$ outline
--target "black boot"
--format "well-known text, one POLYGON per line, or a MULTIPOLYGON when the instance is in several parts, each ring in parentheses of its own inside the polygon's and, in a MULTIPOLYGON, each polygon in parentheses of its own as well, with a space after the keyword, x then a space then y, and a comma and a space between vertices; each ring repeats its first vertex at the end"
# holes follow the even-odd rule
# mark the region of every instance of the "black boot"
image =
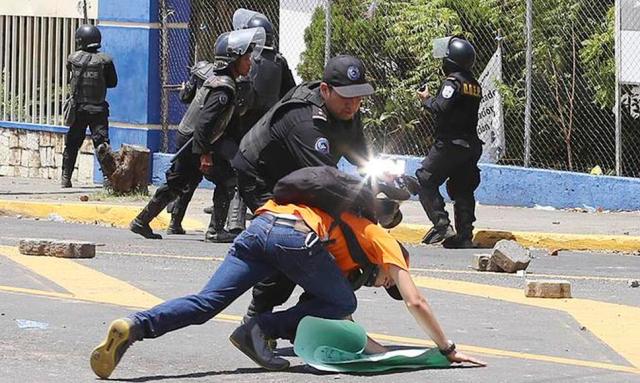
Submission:
POLYGON ((61 187, 64 188, 71 188, 72 186, 71 178, 71 174, 65 174, 64 170, 61 179, 61 187))
POLYGON ((224 226, 226 221, 226 217, 222 218, 218 218, 218 216, 215 212, 217 210, 214 206, 214 214, 212 214, 209 226, 207 231, 205 234, 205 242, 218 243, 231 243, 234 239, 238 235, 224 230, 224 226))
POLYGON ((187 234, 181 224, 185 215, 186 211, 187 205, 181 202, 182 196, 176 200, 172 202, 173 205, 170 212, 171 214, 171 219, 169 225, 167 229, 167 234, 172 235, 182 235, 187 234))
MULTIPOLYGON (((416 173, 420 182, 420 186, 417 190, 420 202, 422 206, 433 226, 426 234, 421 241, 426 244, 434 244, 439 243, 455 235, 453 228, 450 225, 448 214, 445 209, 445 203, 443 198, 439 191, 440 182, 435 180, 431 174, 423 169, 419 169, 416 173)), ((411 186, 415 188, 415 184, 411 186)))
POLYGON ((267 370, 276 371, 287 369, 290 363, 285 359, 275 356, 272 350, 269 347, 265 335, 258 325, 256 319, 251 319, 241 325, 233 332, 229 338, 233 345, 259 365, 267 370))
POLYGON ((454 218, 456 230, 456 236, 442 242, 443 247, 453 249, 460 249, 473 248, 475 247, 472 241, 473 237, 473 223, 476 219, 474 212, 475 210, 475 199, 471 198, 472 199, 457 200, 454 204, 454 218))
POLYGON ((63 154, 62 165, 61 188, 71 188, 72 184, 71 179, 74 168, 77 155, 77 150, 75 156, 69 148, 65 147, 65 151, 63 154))
POLYGON ((165 190, 164 186, 157 190, 155 194, 146 206, 130 224, 130 230, 135 233, 139 234, 148 239, 162 239, 162 236, 153 232, 149 224, 166 206, 172 199, 173 195, 165 190))
POLYGON ((243 231, 246 227, 246 214, 247 208, 236 189, 233 199, 232 199, 229 207, 226 225, 228 231, 236 235, 243 231))
POLYGON ((232 196, 229 191, 221 186, 220 188, 216 188, 214 192, 213 203, 213 211, 208 229, 205 235, 205 242, 220 243, 231 243, 237 235, 228 232, 224 229, 230 204, 230 200, 232 196))
POLYGON ((433 226, 425 235, 422 240, 422 243, 427 244, 437 244, 446 241, 451 238, 455 236, 456 234, 452 226, 448 224, 440 224, 442 225, 433 226))

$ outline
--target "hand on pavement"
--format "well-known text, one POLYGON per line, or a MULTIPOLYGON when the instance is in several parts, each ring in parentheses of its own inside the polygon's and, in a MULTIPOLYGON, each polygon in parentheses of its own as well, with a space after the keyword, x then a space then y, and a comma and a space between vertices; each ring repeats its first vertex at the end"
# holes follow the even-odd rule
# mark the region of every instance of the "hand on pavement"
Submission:
POLYGON ((452 353, 447 356, 447 357, 451 363, 463 363, 467 362, 475 365, 482 366, 482 367, 487 366, 487 363, 471 356, 469 356, 463 353, 454 350, 452 353))

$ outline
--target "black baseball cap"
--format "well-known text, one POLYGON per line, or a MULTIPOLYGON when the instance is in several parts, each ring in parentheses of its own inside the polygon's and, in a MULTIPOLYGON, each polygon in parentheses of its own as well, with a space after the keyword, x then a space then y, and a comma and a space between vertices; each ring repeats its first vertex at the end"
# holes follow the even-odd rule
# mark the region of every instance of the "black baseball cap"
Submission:
POLYGON ((373 87, 366 81, 365 74, 365 68, 361 60, 355 57, 347 55, 340 55, 332 58, 326 63, 322 81, 332 86, 335 91, 342 97, 347 98, 357 97, 370 95, 374 93, 373 87))

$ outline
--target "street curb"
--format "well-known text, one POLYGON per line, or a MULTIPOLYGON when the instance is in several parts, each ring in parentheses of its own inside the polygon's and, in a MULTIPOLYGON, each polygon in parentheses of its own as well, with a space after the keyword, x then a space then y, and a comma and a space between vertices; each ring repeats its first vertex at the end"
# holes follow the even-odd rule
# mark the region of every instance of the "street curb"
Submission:
MULTIPOLYGON (((537 232, 505 231, 499 230, 477 229, 474 233, 473 242, 480 248, 491 248, 501 239, 514 240, 526 247, 540 248, 554 250, 579 250, 602 251, 640 252, 640 237, 632 236, 586 234, 572 234, 537 232)), ((402 224, 390 231, 393 236, 401 242, 413 244, 420 244, 423 237, 430 227, 425 225, 407 224, 402 224)))
MULTIPOLYGON (((0 211, 23 215, 32 217, 47 218, 54 214, 62 218, 66 221, 73 222, 110 225, 114 227, 128 228, 130 223, 140 211, 142 207, 134 206, 112 205, 108 204, 74 203, 28 202, 22 201, 0 200, 0 211)), ((167 229, 171 216, 164 211, 149 225, 154 229, 161 230, 167 229)), ((185 218, 182 224, 186 230, 203 230, 203 225, 198 221, 193 219, 185 218)))
MULTIPOLYGON (((477 229, 474 233, 474 243, 481 248, 492 248, 497 241, 504 239, 514 240, 526 247, 540 248, 554 250, 579 250, 602 251, 640 252, 640 237, 631 236, 575 234, 490 230, 484 229, 477 229)), ((95 224, 104 224, 127 229, 131 220, 137 215, 141 208, 137 206, 130 206, 84 203, 68 203, 30 202, 6 200, 0 200, 0 211, 34 217, 47 218, 53 213, 68 221, 95 224)), ((413 224, 402 224, 389 231, 398 241, 409 244, 419 244, 430 226, 413 224)), ((164 211, 151 223, 152 228, 159 230, 166 229, 171 216, 164 211)), ((194 219, 184 218, 183 227, 187 230, 204 230, 202 223, 194 219)))

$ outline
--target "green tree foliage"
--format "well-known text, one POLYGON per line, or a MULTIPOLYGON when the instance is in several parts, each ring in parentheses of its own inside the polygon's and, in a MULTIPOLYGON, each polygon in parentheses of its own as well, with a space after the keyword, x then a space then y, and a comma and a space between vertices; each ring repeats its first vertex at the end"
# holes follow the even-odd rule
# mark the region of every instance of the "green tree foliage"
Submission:
MULTIPOLYGON (((475 45, 478 55, 475 70, 478 76, 497 47, 496 35, 502 37, 503 65, 503 81, 497 85, 503 97, 507 146, 504 163, 522 164, 525 91, 525 0, 334 0, 332 8, 332 54, 353 54, 363 59, 376 88, 376 94, 365 102, 366 129, 379 149, 404 154, 423 154, 431 144, 431 118, 417 104, 415 89, 425 81, 434 93, 442 80, 441 62, 431 57, 433 38, 462 33, 475 45), (375 12, 371 12, 372 2, 376 5, 375 12)), ((533 0, 533 94, 532 156, 536 166, 585 171, 597 164, 610 169, 613 165, 612 103, 614 86, 613 47, 613 0, 533 0)), ((325 30, 324 10, 318 8, 305 35, 306 47, 298 72, 307 80, 320 78, 324 62, 325 30)))

